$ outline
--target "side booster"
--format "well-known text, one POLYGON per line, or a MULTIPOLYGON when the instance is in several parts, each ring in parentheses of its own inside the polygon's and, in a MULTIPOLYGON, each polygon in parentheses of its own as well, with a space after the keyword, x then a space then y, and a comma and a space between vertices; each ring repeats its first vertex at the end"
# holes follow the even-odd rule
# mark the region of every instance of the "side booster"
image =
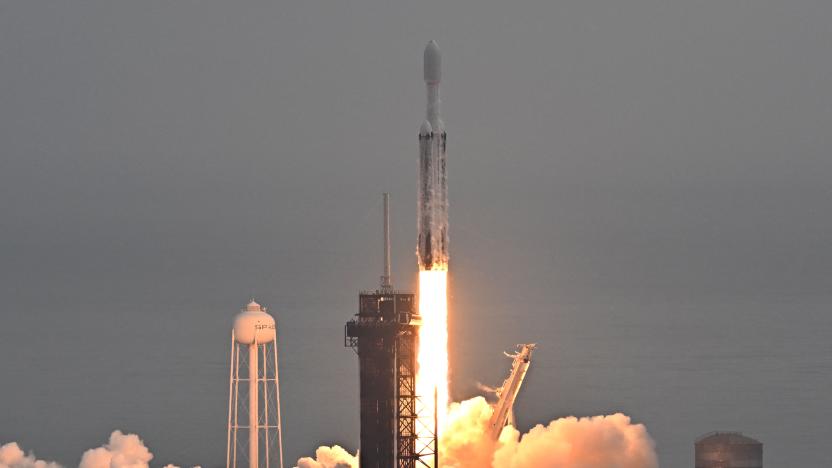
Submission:
POLYGON ((446 157, 446 131, 440 115, 440 95, 439 86, 441 78, 441 54, 435 41, 430 41, 424 50, 424 77, 427 89, 427 107, 426 118, 422 124, 419 133, 420 155, 420 164, 418 206, 418 239, 417 254, 420 270, 446 269, 448 261, 448 211, 446 157))

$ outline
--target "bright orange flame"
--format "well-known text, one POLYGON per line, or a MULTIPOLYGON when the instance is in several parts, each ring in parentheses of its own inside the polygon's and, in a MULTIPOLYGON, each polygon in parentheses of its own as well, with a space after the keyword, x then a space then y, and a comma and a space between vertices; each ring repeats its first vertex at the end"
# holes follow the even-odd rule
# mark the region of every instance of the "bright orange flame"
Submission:
POLYGON ((432 432, 434 425, 434 391, 437 393, 438 408, 436 412, 438 416, 438 425, 440 434, 446 421, 449 402, 448 368, 447 287, 447 268, 419 272, 419 311, 422 321, 419 337, 419 349, 418 356, 419 370, 416 381, 416 390, 421 399, 420 420, 422 428, 419 432, 420 437, 426 436, 427 432, 432 432))

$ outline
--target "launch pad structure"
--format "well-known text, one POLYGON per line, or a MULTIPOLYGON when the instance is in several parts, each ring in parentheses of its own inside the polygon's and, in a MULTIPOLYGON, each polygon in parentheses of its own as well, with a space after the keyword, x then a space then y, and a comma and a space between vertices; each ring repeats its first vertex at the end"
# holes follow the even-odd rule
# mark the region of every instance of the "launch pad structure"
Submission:
POLYGON ((393 289, 390 279, 389 230, 389 195, 384 193, 384 236, 385 242, 384 269, 379 290, 359 292, 359 313, 345 325, 345 346, 353 349, 359 357, 360 395, 360 443, 359 464, 360 468, 414 468, 418 466, 432 466, 435 461, 438 447, 434 428, 420 427, 417 405, 420 396, 416 394, 417 355, 420 320, 414 294, 393 289))
POLYGON ((536 348, 536 344, 531 343, 527 344, 517 344, 517 353, 505 355, 513 359, 512 366, 509 376, 498 389, 494 390, 499 400, 495 403, 492 416, 489 421, 487 428, 487 432, 492 440, 496 441, 499 437, 502 430, 506 425, 516 426, 514 419, 513 406, 530 365, 532 352, 536 348))

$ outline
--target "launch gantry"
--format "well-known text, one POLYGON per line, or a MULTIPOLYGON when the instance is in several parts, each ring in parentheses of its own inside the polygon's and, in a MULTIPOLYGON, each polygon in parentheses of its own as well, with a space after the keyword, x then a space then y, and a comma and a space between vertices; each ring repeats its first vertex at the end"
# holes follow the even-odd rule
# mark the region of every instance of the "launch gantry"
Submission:
POLYGON ((435 456, 437 444, 434 430, 422 428, 417 409, 419 397, 416 392, 418 337, 421 320, 417 312, 414 294, 395 290, 391 284, 390 263, 388 194, 384 193, 384 269, 379 290, 359 293, 359 313, 345 325, 345 346, 353 349, 359 356, 360 412, 360 436, 359 467, 364 468, 413 468, 419 465, 430 466, 426 461, 435 456))

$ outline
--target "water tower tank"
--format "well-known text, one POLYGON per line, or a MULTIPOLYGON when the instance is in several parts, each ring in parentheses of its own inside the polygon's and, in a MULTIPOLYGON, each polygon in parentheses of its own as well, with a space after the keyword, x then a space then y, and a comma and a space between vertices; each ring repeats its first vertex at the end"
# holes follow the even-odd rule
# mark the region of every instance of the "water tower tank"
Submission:
POLYGON ((234 323, 234 337, 237 342, 243 344, 250 344, 255 343, 262 344, 271 342, 274 338, 275 324, 274 318, 266 312, 258 303, 252 300, 247 306, 245 310, 241 311, 235 318, 234 323))
POLYGON ((713 432, 700 437, 695 443, 695 468, 763 468, 763 446, 761 442, 737 432, 713 432))

